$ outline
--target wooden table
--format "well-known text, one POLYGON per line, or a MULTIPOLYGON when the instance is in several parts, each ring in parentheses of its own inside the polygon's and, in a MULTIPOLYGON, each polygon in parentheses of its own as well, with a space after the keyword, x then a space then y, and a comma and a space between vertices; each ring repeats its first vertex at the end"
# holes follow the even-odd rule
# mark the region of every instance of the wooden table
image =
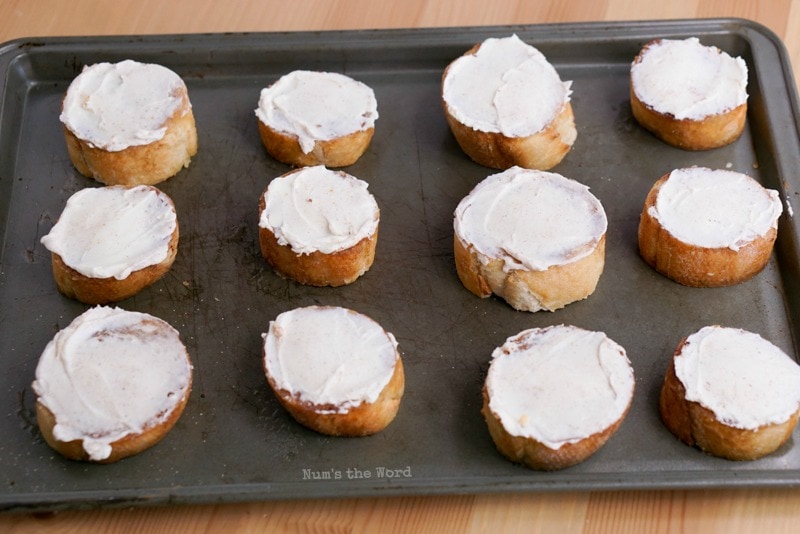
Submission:
MULTIPOLYGON (((606 492, 445 496, 263 502, 221 505, 164 507, 61 512, 54 514, 0 514, 0 532, 222 531, 226 532, 318 530, 333 531, 407 531, 483 531, 540 530, 564 532, 756 532, 772 533, 800 531, 800 488, 786 489, 606 492)), ((765 25, 785 40, 796 72, 800 69, 800 3, 787 0, 729 2, 725 0, 469 0, 457 1, 399 0, 395 2, 376 0, 106 0, 3 0, 0 4, 0 42, 20 37, 43 36, 390 28, 589 21, 725 17, 744 17, 765 25)))

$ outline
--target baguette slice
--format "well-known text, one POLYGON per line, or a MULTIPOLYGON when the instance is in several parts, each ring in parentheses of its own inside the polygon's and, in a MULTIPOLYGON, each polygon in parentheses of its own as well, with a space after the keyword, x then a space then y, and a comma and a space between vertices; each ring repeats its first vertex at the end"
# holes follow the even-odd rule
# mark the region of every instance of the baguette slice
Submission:
POLYGON ((370 145, 375 129, 375 122, 378 118, 377 103, 373 90, 365 84, 338 73, 297 70, 286 74, 270 86, 262 90, 256 113, 260 138, 268 154, 280 162, 296 166, 311 166, 322 165, 335 168, 352 165, 359 159, 370 145))
POLYGON ((352 283, 369 270, 374 261, 378 237, 380 213, 374 197, 368 192, 367 183, 341 171, 332 171, 320 165, 293 170, 272 181, 259 198, 259 243, 262 255, 268 263, 279 275, 305 285, 338 287, 352 283), (302 203, 293 201, 302 197, 302 203))
MULTIPOLYGON (((800 416, 800 367, 784 354, 780 353, 770 360, 763 361, 760 356, 775 349, 763 349, 766 341, 757 336, 760 341, 755 345, 748 343, 755 335, 738 330, 714 326, 703 329, 697 333, 702 336, 705 332, 724 333, 731 336, 728 350, 702 354, 704 358, 716 357, 725 360, 722 365, 725 375, 735 376, 735 386, 716 386, 714 392, 712 384, 725 378, 718 372, 702 374, 710 392, 702 398, 697 397, 694 385, 690 395, 676 372, 676 362, 685 357, 689 345, 702 343, 696 335, 684 338, 678 346, 666 372, 659 399, 659 410, 663 424, 683 443, 700 449, 709 454, 731 460, 754 460, 772 453, 788 442, 800 416), (725 407, 718 393, 721 387, 732 393, 737 391, 749 397, 736 408, 725 407), (762 414, 752 415, 747 407, 755 408, 768 404, 776 409, 768 415, 783 414, 773 421, 762 414), (751 368, 735 364, 733 358, 741 350, 743 357, 753 361, 751 368), (776 377, 769 382, 758 377, 771 374, 776 377), (787 383, 794 384, 784 388, 787 383)), ((700 351, 692 346, 692 352, 700 351)))
POLYGON ((56 225, 42 241, 51 252, 52 269, 57 288, 63 295, 91 305, 117 302, 133 296, 162 278, 171 268, 177 255, 180 231, 174 204, 169 196, 152 186, 108 186, 81 190, 70 198, 56 225))
POLYGON ((689 151, 708 150, 728 145, 740 137, 744 129, 747 112, 747 66, 741 58, 733 58, 715 47, 701 45, 696 37, 683 40, 656 39, 646 44, 632 62, 630 81, 630 100, 633 116, 642 126, 670 145, 689 151))
POLYGON ((264 369, 269 385, 279 402, 297 422, 317 432, 333 436, 354 437, 370 435, 380 432, 393 421, 398 411, 404 390, 405 378, 402 360, 394 337, 373 320, 355 311, 338 307, 312 306, 288 311, 279 315, 264 335, 263 356, 264 369))
POLYGON ((560 470, 583 462, 601 448, 618 429, 629 411, 635 386, 633 372, 624 350, 600 332, 589 332, 576 327, 560 325, 541 329, 530 329, 508 339, 504 345, 495 350, 483 389, 483 414, 491 437, 499 452, 508 459, 538 470, 560 470))
POLYGON ((188 401, 192 383, 192 365, 189 356, 176 331, 165 321, 147 314, 122 310, 118 308, 95 307, 88 310, 55 336, 40 358, 33 387, 37 395, 36 408, 38 426, 45 440, 54 450, 68 459, 101 463, 111 463, 146 450, 162 440, 178 421, 188 401))
POLYGON ((554 311, 572 303, 586 298, 594 292, 604 268, 607 220, 602 205, 583 185, 557 174, 514 167, 500 173, 487 177, 459 203, 454 216, 454 251, 456 271, 463 285, 472 293, 484 299, 495 293, 517 310, 534 312, 542 310, 554 311))
POLYGON ((764 269, 770 258, 777 235, 778 219, 783 210, 777 192, 765 189, 749 177, 729 171, 714 171, 703 168, 677 169, 661 177, 653 186, 645 199, 638 230, 638 244, 641 257, 658 272, 678 283, 691 287, 721 287, 735 285, 750 279, 764 269), (668 195, 695 207, 672 209, 666 196, 665 207, 660 209, 659 195, 669 180, 673 180, 668 195), (738 230, 735 236, 725 239, 723 232, 738 230), (695 182, 696 186, 683 185, 695 182))
POLYGON ((570 100, 570 83, 562 82, 554 68, 537 49, 521 41, 516 35, 501 39, 491 38, 477 44, 446 67, 442 77, 442 106, 450 129, 461 149, 476 163, 490 168, 505 169, 515 166, 533 169, 548 170, 560 163, 570 150, 577 137, 573 112, 570 100), (485 86, 476 90, 476 85, 485 86))
POLYGON ((198 151, 198 141, 194 116, 185 83, 174 73, 159 65, 142 64, 128 60, 114 65, 103 63, 90 66, 71 84, 63 103, 61 117, 66 144, 70 160, 80 173, 107 185, 153 185, 172 177, 189 164, 198 151), (102 83, 81 83, 83 78, 96 75, 109 80, 121 79, 121 88, 106 95, 98 94, 96 87, 114 86, 114 82, 102 83), (148 77, 155 75, 164 81, 147 88, 148 77), (91 109, 81 105, 82 101, 101 101, 91 109), (127 79, 132 79, 132 89, 124 90, 127 79))

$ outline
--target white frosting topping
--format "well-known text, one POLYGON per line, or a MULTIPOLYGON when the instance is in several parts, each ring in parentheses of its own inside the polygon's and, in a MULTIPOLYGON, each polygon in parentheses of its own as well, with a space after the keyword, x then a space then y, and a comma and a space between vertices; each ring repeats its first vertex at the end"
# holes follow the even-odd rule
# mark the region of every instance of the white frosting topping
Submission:
POLYGON ((677 119, 701 120, 708 116, 726 112, 746 102, 747 98, 746 86, 748 73, 746 63, 739 57, 734 58, 715 47, 701 45, 697 37, 683 40, 658 39, 644 49, 639 61, 634 61, 631 68, 631 78, 632 86, 639 100, 658 112, 672 115, 677 119))
POLYGON ((526 137, 543 130, 561 111, 569 100, 571 82, 562 82, 556 70, 539 50, 523 42, 515 35, 504 38, 490 38, 482 42, 476 52, 461 56, 451 63, 443 80, 442 95, 450 113, 461 123, 480 131, 499 133, 509 137, 526 137))
POLYGON ((147 314, 108 307, 95 307, 78 316, 70 325, 58 332, 45 348, 36 369, 36 377, 32 386, 40 402, 54 414, 56 422, 53 432, 56 439, 65 442, 83 439, 83 447, 92 460, 102 460, 110 456, 112 443, 130 434, 137 434, 164 421, 187 393, 191 380, 192 367, 178 333, 167 322, 147 314))
POLYGON ((82 189, 71 196, 57 222, 48 234, 40 239, 47 249, 59 255, 67 266, 88 277, 125 279, 133 272, 161 262, 168 256, 170 241, 177 225, 177 216, 171 199, 155 187, 142 185, 134 187, 112 186, 82 189))
POLYGON ((687 400, 699 403, 713 412, 719 421, 729 426, 742 429, 755 429, 763 425, 783 423, 800 408, 800 366, 776 346, 756 334, 739 329, 716 326, 707 326, 688 337, 674 360, 676 375, 685 388, 687 400))
POLYGON ((577 261, 593 252, 607 230, 607 218, 600 201, 589 192, 588 187, 555 173, 513 167, 485 178, 460 202, 455 211, 454 224, 455 234, 465 246, 472 245, 483 262, 502 258, 505 270, 521 269, 543 271, 554 265, 561 265, 577 261))
POLYGON ((266 206, 260 215, 259 226, 272 231, 281 245, 288 245, 298 254, 315 252, 332 253, 352 247, 365 238, 374 234, 379 224, 379 208, 374 198, 368 191, 368 184, 342 171, 334 171, 321 166, 305 167, 272 180, 264 193, 266 206))
POLYGON ((395 337, 369 317, 346 308, 311 306, 281 313, 270 325, 268 332, 264 335, 265 369, 278 388, 287 391, 301 400, 322 406, 329 405, 321 413, 345 413, 363 403, 374 403, 393 376, 398 357, 395 337))
POLYGON ((655 219, 672 235, 685 243, 707 248, 729 248, 735 251, 758 237, 765 235, 771 228, 776 228, 783 208, 777 191, 766 189, 749 176, 732 171, 711 169, 700 167, 673 170, 659 189, 655 204, 648 209, 648 213, 655 219))
POLYGON ((515 436, 533 438, 552 449, 558 449, 565 444, 574 443, 606 429, 624 415, 632 398, 635 384, 633 371, 624 349, 601 332, 592 332, 572 326, 561 325, 527 330, 507 339, 503 345, 494 350, 486 381, 490 409, 499 419, 507 432, 515 436))
POLYGON ((261 122, 277 131, 297 136, 302 150, 309 154, 317 141, 327 141, 372 128, 378 116, 377 103, 373 90, 365 84, 339 73, 307 71, 299 70, 283 76, 271 86, 262 89, 255 114, 261 122))
POLYGON ((166 131, 166 122, 182 106, 185 84, 176 73, 161 65, 140 63, 132 60, 126 60, 118 63, 100 63, 85 67, 69 86, 63 104, 60 120, 77 137, 95 147, 109 151, 120 151, 132 146, 146 145, 161 139, 166 131))

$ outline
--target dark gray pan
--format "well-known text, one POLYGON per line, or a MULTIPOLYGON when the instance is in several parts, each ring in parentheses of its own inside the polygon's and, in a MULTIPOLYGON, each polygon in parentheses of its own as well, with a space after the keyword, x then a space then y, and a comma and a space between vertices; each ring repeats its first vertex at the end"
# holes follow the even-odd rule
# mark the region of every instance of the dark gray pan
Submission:
POLYGON ((0 47, 0 229, 0 508, 15 510, 343 496, 573 490, 790 486, 800 484, 800 433, 772 456, 746 464, 717 459, 680 443, 660 424, 657 394, 669 359, 680 339, 709 323, 740 327, 762 334, 797 358, 798 226, 790 211, 798 196, 800 159, 796 89, 783 44, 767 29, 745 20, 707 20, 368 31, 25 39, 0 47), (187 80, 199 132, 200 150, 190 167, 160 186, 176 201, 181 228, 179 255, 169 276, 119 306, 158 315, 179 329, 195 363, 194 391, 181 421, 157 447, 113 465, 88 465, 65 460, 50 450, 36 430, 31 387, 37 360, 48 340, 87 307, 58 295, 51 277, 49 253, 39 244, 73 192, 97 184, 76 174, 68 159, 58 117, 62 94, 83 65, 127 58, 165 64, 187 80), (606 268, 594 296, 555 312, 519 313, 497 298, 478 299, 463 288, 455 273, 452 251, 452 213, 459 200, 492 170, 474 164, 461 153, 443 120, 439 92, 442 69, 453 59, 484 38, 514 34, 541 49, 566 80, 572 80, 578 142, 555 171, 585 183, 604 204, 609 220, 606 268), (262 262, 257 245, 256 218, 258 196, 269 181, 289 169, 269 158, 260 144, 254 112, 261 88, 294 68, 343 72, 374 87, 381 113, 370 149, 348 172, 367 181, 381 208, 380 237, 374 267, 353 285, 341 288, 308 288, 279 278, 262 262), (506 461, 495 451, 480 414, 481 386, 492 349, 523 328, 563 323, 603 331, 627 349, 637 377, 634 405, 621 428, 601 451, 579 466, 553 473, 536 472, 506 461), (406 367, 406 392, 397 418, 384 432, 369 438, 339 439, 321 436, 298 425, 279 406, 268 389, 260 364, 261 335, 278 312, 310 304, 346 306, 371 316, 397 337, 406 367), (636 232, 643 199, 655 180, 670 170, 694 164, 746 172, 781 193, 785 208, 775 252, 767 268, 752 280, 728 289, 693 289, 680 286, 652 271, 637 255, 636 232), (628 65, 644 43, 656 37, 684 38, 692 35, 745 59, 750 69, 748 125, 743 136, 732 146, 693 154, 664 145, 634 123, 629 110, 628 65))

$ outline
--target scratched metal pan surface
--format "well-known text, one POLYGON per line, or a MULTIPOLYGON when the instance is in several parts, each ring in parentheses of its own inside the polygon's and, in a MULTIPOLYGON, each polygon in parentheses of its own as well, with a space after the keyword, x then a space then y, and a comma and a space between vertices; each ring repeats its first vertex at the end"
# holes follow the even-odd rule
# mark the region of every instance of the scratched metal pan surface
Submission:
POLYGON ((771 32, 745 20, 712 20, 339 32, 24 39, 7 43, 0 49, 2 88, 0 124, 0 461, 0 509, 15 510, 373 495, 410 495, 478 492, 784 486, 800 484, 800 433, 766 459, 744 463, 716 459, 678 442, 660 423, 656 400, 669 358, 681 338, 710 323, 737 326, 762 334, 797 359, 798 227, 792 215, 800 189, 797 96, 784 47, 771 32), (112 465, 92 465, 64 460, 46 445, 36 427, 31 384, 39 355, 53 335, 87 308, 56 292, 48 253, 40 243, 72 193, 97 184, 79 175, 69 162, 58 117, 62 94, 83 65, 129 58, 167 65, 187 80, 201 146, 190 167, 159 186, 176 202, 181 229, 179 254, 169 275, 119 306, 160 316, 179 330, 195 364, 194 387, 186 410, 175 428, 156 447, 112 465), (514 33, 540 49, 572 85, 578 137, 573 149, 554 171, 587 184, 605 207, 609 220, 606 266, 595 294, 556 312, 519 313, 497 298, 479 299, 463 288, 456 275, 452 250, 452 213, 459 200, 492 171, 470 161, 459 149, 442 115, 439 88, 443 67, 478 41, 514 33), (339 288, 308 288, 277 277, 259 256, 256 227, 257 198, 270 180, 290 169, 268 157, 260 143, 254 112, 261 88, 295 68, 343 72, 375 88, 380 114, 369 150, 346 171, 368 182, 381 208, 380 236, 374 267, 352 285, 339 288), (524 328, 565 323, 604 332, 627 349, 636 377, 635 399, 626 421, 604 448, 580 465, 559 472, 536 472, 509 462, 496 453, 480 413, 481 388, 492 349, 524 328), (322 436, 300 426, 283 411, 267 387, 260 360, 261 335, 279 312, 311 304, 345 306, 369 315, 396 336, 405 363, 407 388, 396 420, 384 431, 372 437, 343 439, 322 436), (637 256, 636 233, 643 200, 653 182, 667 171, 692 164, 742 171, 780 192, 785 208, 773 257, 765 270, 752 280, 728 289, 685 288, 655 273, 637 256), (642 45, 653 38, 690 36, 744 58, 749 66, 749 114, 744 136, 728 147, 691 154, 665 145, 635 124, 629 109, 628 74, 630 63, 642 45))

